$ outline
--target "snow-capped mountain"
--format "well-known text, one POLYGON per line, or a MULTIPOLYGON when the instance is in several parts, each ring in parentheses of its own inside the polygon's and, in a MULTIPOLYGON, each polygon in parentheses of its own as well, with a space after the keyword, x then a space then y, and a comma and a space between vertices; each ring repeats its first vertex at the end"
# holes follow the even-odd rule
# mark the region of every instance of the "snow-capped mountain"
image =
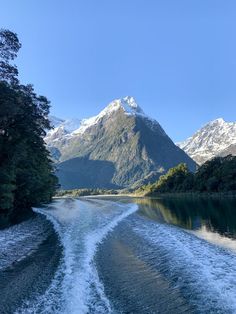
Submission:
POLYGON ((76 120, 72 128, 68 128, 69 121, 64 121, 48 133, 45 140, 52 155, 58 164, 58 175, 63 188, 100 187, 113 188, 111 187, 121 188, 126 187, 150 177, 156 178, 165 171, 181 162, 186 162, 193 171, 195 168, 195 164, 187 154, 174 144, 162 128, 158 122, 147 116, 137 104, 134 98, 128 96, 124 98, 114 100, 103 110, 96 116, 82 120, 76 120))
POLYGON ((59 127, 59 126, 65 122, 65 120, 59 118, 54 116, 49 116, 49 118, 51 125, 55 128, 59 127))
POLYGON ((50 122, 53 127, 53 129, 49 130, 46 135, 45 140, 46 144, 50 146, 54 146, 54 142, 59 141, 60 141, 64 138, 70 137, 73 131, 77 130, 81 124, 81 120, 76 118, 72 119, 63 120, 54 116, 49 116, 50 122))
POLYGON ((199 130, 191 137, 184 141, 177 144, 180 148, 184 150, 189 156, 199 164, 201 164, 210 159, 216 156, 224 156, 230 154, 236 155, 236 122, 225 122, 223 118, 219 118, 208 123, 199 130))
POLYGON ((159 126, 159 123, 153 119, 147 116, 143 111, 137 104, 134 98, 135 97, 127 96, 126 97, 119 99, 114 100, 97 115, 86 119, 76 119, 76 118, 64 120, 54 116, 50 116, 51 125, 54 127, 52 130, 48 131, 45 140, 48 146, 54 146, 55 142, 64 140, 65 141, 72 138, 82 134, 88 129, 93 126, 97 124, 105 117, 109 117, 115 112, 121 109, 126 115, 133 115, 139 116, 149 121, 150 126, 154 125, 159 126))
POLYGON ((123 110, 125 114, 132 115, 138 115, 145 116, 144 112, 142 110, 136 103, 133 97, 128 96, 126 97, 121 99, 117 99, 113 101, 104 109, 96 116, 87 119, 83 119, 79 128, 72 133, 75 134, 82 134, 90 127, 97 124, 100 120, 106 116, 108 117, 118 110, 121 109, 123 110))

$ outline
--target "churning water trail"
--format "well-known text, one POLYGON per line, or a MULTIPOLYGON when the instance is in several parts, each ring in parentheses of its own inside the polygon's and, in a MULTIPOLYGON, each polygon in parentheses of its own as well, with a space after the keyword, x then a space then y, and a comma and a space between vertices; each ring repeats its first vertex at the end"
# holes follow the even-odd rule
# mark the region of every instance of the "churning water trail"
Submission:
MULTIPOLYGON (((102 314, 113 313, 126 314, 131 313, 142 314, 159 313, 163 314, 176 313, 208 313, 229 314, 236 313, 236 256, 234 248, 234 239, 225 239, 220 236, 216 236, 204 230, 189 232, 179 227, 150 219, 137 213, 138 205, 133 203, 122 203, 121 201, 86 198, 82 200, 70 199, 57 200, 47 208, 35 209, 38 214, 30 220, 8 229, 0 232, 0 240, 3 244, 0 248, 0 272, 8 269, 12 262, 20 260, 32 254, 30 260, 32 264, 37 264, 42 253, 42 244, 52 233, 52 224, 60 240, 63 253, 55 256, 58 262, 48 266, 48 270, 51 276, 42 289, 39 273, 46 264, 48 250, 44 248, 44 257, 38 268, 34 290, 18 296, 18 300, 15 307, 7 307, 9 313, 25 314, 29 313, 72 314, 102 314), (34 261, 34 251, 38 254, 34 261)), ((55 249, 60 249, 60 245, 56 244, 55 249)), ((53 244, 51 253, 55 250, 53 244)))
POLYGON ((94 256, 98 246, 105 238, 109 232, 113 230, 121 221, 136 211, 138 207, 136 204, 124 204, 100 200, 84 200, 66 199, 56 201, 50 208, 50 210, 40 209, 35 209, 36 212, 46 215, 46 218, 52 222, 63 246, 63 257, 53 280, 46 292, 42 295, 38 295, 34 300, 28 299, 16 313, 85 313, 114 313, 114 309, 105 295, 102 282, 100 282, 94 261, 94 256))
POLYGON ((141 218, 137 219, 131 218, 129 222, 136 234, 148 243, 144 251, 140 252, 140 257, 152 263, 154 267, 158 268, 168 278, 170 283, 182 293, 194 307, 197 313, 236 313, 236 256, 234 252, 230 250, 208 242, 180 228, 166 224, 157 223, 141 218))
POLYGON ((50 230, 50 224, 45 222, 44 218, 39 215, 21 223, 0 231, 0 271, 2 271, 13 264, 22 260, 36 251, 40 244, 46 239, 49 234, 50 230))

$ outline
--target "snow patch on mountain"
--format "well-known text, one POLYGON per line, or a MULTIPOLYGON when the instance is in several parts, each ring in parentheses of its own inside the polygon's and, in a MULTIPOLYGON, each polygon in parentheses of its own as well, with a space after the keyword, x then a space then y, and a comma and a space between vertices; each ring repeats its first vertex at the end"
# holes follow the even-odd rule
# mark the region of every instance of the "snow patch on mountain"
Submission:
POLYGON ((218 119, 211 121, 204 126, 193 135, 184 141, 176 144, 188 154, 192 158, 199 164, 201 164, 208 160, 213 158, 213 157, 221 155, 222 152, 226 150, 231 146, 236 144, 236 122, 227 122, 222 118, 218 118, 218 119))
POLYGON ((151 128, 158 128, 161 133, 166 136, 166 134, 157 121, 147 116, 135 100, 134 97, 126 96, 126 97, 114 100, 97 115, 86 119, 73 119, 63 120, 55 117, 51 117, 51 122, 54 128, 48 132, 45 138, 45 142, 51 147, 56 142, 64 140, 65 141, 74 137, 82 135, 85 131, 99 123, 104 117, 108 118, 114 113, 119 110, 123 110, 124 114, 132 116, 137 116, 142 117, 151 128))
POLYGON ((81 123, 81 120, 79 119, 73 118, 75 119, 69 119, 65 120, 52 116, 50 116, 49 119, 53 128, 47 132, 45 139, 45 142, 49 145, 56 141, 60 140, 64 137, 70 137, 70 135, 74 130, 78 129, 81 123))
POLYGON ((96 116, 87 119, 83 119, 81 122, 81 126, 76 130, 72 133, 75 134, 83 134, 86 130, 92 126, 97 124, 100 120, 106 116, 107 117, 108 117, 115 112, 120 109, 122 109, 123 110, 125 114, 132 115, 140 115, 145 116, 144 112, 143 111, 137 104, 134 98, 135 97, 128 96, 120 99, 116 99, 113 101, 104 109, 96 116))

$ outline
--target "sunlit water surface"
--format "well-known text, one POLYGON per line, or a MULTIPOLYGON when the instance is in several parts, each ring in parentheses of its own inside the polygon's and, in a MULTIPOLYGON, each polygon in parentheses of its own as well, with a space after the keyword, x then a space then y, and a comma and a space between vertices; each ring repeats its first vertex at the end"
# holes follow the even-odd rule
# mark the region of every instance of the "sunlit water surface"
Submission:
POLYGON ((7 282, 0 303, 0 310, 4 313, 145 313, 236 313, 236 203, 232 200, 170 199, 126 199, 112 198, 63 199, 55 201, 49 208, 35 209, 39 215, 12 228, 0 231, 0 280, 7 282), (29 261, 23 265, 25 277, 32 289, 21 288, 22 277, 17 283, 19 292, 15 303, 10 301, 11 280, 14 284, 19 273, 13 263, 17 260, 16 265, 21 265, 22 261, 29 261), (52 224, 60 240, 52 240, 52 224), (36 282, 32 274, 39 273, 36 282), (37 271, 30 267, 37 264, 37 271), (30 282, 34 279, 34 285, 30 282))

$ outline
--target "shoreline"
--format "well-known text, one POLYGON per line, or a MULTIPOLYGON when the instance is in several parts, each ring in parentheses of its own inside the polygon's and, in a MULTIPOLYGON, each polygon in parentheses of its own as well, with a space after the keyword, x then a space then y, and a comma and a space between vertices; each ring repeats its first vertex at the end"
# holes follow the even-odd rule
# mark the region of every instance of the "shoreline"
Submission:
POLYGON ((58 196, 54 196, 53 199, 77 198, 96 198, 109 197, 113 198, 117 197, 118 198, 122 197, 135 198, 203 198, 218 199, 222 199, 224 198, 229 199, 236 198, 236 192, 213 192, 209 193, 205 192, 175 192, 171 193, 157 193, 150 195, 130 193, 124 194, 103 194, 93 195, 95 194, 90 195, 76 196, 74 197, 69 194, 68 195, 58 196))
POLYGON ((212 193, 204 192, 176 192, 172 193, 156 193, 152 195, 143 195, 143 197, 156 198, 164 198, 162 197, 171 198, 198 198, 221 199, 229 199, 236 198, 236 193, 234 192, 210 192, 212 193))

